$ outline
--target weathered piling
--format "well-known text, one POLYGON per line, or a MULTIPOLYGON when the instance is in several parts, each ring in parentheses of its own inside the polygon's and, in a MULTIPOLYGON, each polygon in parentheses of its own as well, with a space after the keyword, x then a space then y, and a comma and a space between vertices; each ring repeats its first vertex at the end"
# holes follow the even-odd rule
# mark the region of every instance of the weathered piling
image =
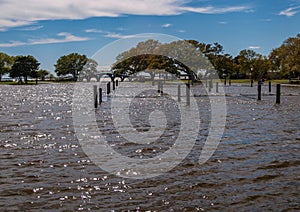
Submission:
POLYGON ((259 100, 260 102, 261 98, 261 84, 259 82, 258 87, 258 96, 257 100, 259 100))
POLYGON ((178 102, 181 102, 181 87, 182 86, 178 85, 178 102))
POLYGON ((216 93, 220 92, 219 91, 219 84, 220 83, 216 82, 216 93))
POLYGON ((186 98, 187 106, 191 105, 190 104, 190 85, 188 82, 186 85, 186 98))
POLYGON ((112 82, 113 86, 113 90, 117 89, 116 88, 115 81, 113 80, 112 82))
POLYGON ((281 100, 280 102, 281 90, 281 84, 277 84, 276 89, 276 104, 280 104, 281 100))
POLYGON ((94 108, 97 108, 98 106, 98 102, 97 99, 98 101, 97 92, 97 85, 94 85, 94 108))
POLYGON ((158 81, 157 86, 157 92, 160 93, 160 81, 158 81))
POLYGON ((102 88, 99 88, 99 105, 102 104, 102 88))
POLYGON ((269 92, 271 92, 271 81, 269 81, 269 92))
POLYGON ((111 86, 109 81, 107 84, 107 95, 109 95, 111 91, 111 86))

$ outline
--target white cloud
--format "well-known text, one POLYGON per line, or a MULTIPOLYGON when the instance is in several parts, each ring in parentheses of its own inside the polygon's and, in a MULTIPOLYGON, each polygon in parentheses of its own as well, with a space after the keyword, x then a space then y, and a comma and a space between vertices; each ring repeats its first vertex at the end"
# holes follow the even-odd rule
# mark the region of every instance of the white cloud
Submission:
POLYGON ((86 29, 85 32, 90 33, 105 33, 106 31, 95 29, 86 29))
POLYGON ((75 42, 86 41, 91 39, 86 37, 81 37, 75 36, 69 33, 63 32, 60 33, 56 35, 63 38, 55 38, 37 39, 30 39, 25 42, 17 41, 11 41, 8 43, 0 43, 0 47, 14 47, 28 45, 36 45, 49 44, 60 43, 75 42))
POLYGON ((283 15, 288 17, 292 17, 293 16, 299 12, 300 12, 300 6, 296 6, 298 7, 291 7, 284 10, 279 13, 279 15, 283 15))
POLYGON ((225 21, 221 21, 217 23, 220 23, 218 24, 226 25, 229 23, 225 21))
POLYGON ((42 20, 64 20, 85 19, 91 17, 115 17, 128 14, 137 15, 176 15, 188 12, 202 13, 209 14, 246 11, 250 8, 244 6, 226 7, 199 7, 195 8, 186 6, 187 1, 177 0, 121 0, 123 1, 115 0, 41 0, 0 0, 0 6, 1 10, 0 17, 0 31, 11 27, 15 27, 33 24, 42 20))
POLYGON ((39 25, 37 26, 32 26, 20 29, 20 30, 25 31, 33 31, 43 28, 43 26, 39 25))
POLYGON ((117 33, 107 33, 105 36, 105 37, 112 38, 123 39, 136 37, 133 35, 124 35, 117 33))
POLYGON ((208 14, 216 14, 229 13, 234 12, 249 11, 249 7, 242 6, 224 7, 216 8, 218 7, 207 6, 209 7, 200 7, 196 8, 190 7, 182 7, 181 9, 184 11, 199 13, 208 14))
POLYGON ((163 24, 162 27, 164 28, 168 28, 174 25, 170 24, 171 23, 165 23, 167 24, 163 24))
POLYGON ((250 46, 247 48, 254 50, 260 49, 262 47, 258 46, 250 46))

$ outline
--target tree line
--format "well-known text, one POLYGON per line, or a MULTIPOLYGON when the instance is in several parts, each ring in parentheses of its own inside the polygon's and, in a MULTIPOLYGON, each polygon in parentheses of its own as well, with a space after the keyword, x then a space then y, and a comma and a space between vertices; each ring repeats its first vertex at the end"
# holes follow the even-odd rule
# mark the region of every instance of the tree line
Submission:
MULTIPOLYGON (((268 56, 261 55, 253 50, 245 49, 240 51, 238 55, 234 57, 229 54, 225 53, 223 46, 219 43, 207 44, 199 42, 195 40, 185 40, 194 47, 193 52, 186 55, 189 58, 184 58, 192 67, 196 60, 195 57, 201 53, 206 57, 218 74, 220 78, 229 77, 233 79, 252 78, 252 79, 273 78, 294 78, 300 76, 300 33, 295 37, 291 37, 285 40, 281 46, 272 50, 268 56)), ((162 68, 166 69, 170 72, 176 74, 176 69, 180 69, 184 70, 189 74, 191 70, 183 63, 186 61, 175 60, 171 60, 165 57, 160 57, 142 53, 146 48, 149 53, 149 49, 154 52, 159 49, 158 53, 167 52, 176 58, 176 48, 181 48, 180 42, 169 44, 162 44, 157 41, 151 40, 140 43, 135 47, 117 56, 116 62, 112 68, 116 73, 124 71, 130 74, 136 72, 147 69, 157 70, 162 68), (129 55, 137 55, 132 57, 129 55)), ((39 69, 40 64, 34 56, 10 56, 0 51, 0 82, 3 75, 6 74, 22 83, 23 79, 26 84, 29 77, 44 80, 46 76, 50 74, 48 70, 39 69)), ((71 75, 75 81, 80 77, 90 78, 96 73, 98 64, 95 60, 87 58, 87 56, 76 53, 72 53, 60 57, 54 66, 57 76, 62 76, 71 75)), ((203 61, 197 61, 196 63, 201 62, 204 68, 210 69, 209 65, 203 61)), ((199 78, 206 77, 201 75, 199 78)))

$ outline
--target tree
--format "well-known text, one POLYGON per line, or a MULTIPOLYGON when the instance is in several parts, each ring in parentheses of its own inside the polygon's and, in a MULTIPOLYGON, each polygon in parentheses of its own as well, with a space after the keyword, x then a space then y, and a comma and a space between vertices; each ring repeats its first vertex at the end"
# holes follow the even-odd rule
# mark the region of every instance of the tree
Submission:
POLYGON ((13 58, 8 55, 4 53, 0 52, 0 81, 2 80, 2 76, 7 73, 9 73, 10 70, 13 63, 13 58))
POLYGON ((91 77, 95 76, 96 72, 97 72, 97 68, 98 64, 95 60, 91 59, 87 59, 86 63, 81 71, 80 70, 79 77, 83 79, 84 78, 85 78, 89 81, 91 78, 91 77))
POLYGON ((39 78, 43 81, 44 81, 46 76, 50 74, 49 73, 47 70, 40 69, 38 72, 38 78, 39 78))
POLYGON ((276 69, 274 70, 280 71, 282 76, 285 77, 296 77, 300 76, 300 35, 299 33, 296 37, 292 37, 285 40, 281 46, 275 49, 273 49, 269 56, 273 70, 276 69))
POLYGON ((199 50, 189 43, 185 41, 175 41, 170 43, 162 44, 157 41, 153 40, 149 40, 144 42, 140 42, 137 46, 129 50, 118 55, 117 60, 113 67, 116 74, 125 74, 130 75, 136 73, 140 71, 147 71, 150 75, 152 79, 156 76, 154 75, 164 70, 177 76, 184 75, 188 75, 190 79, 194 80, 197 78, 196 71, 209 67, 206 59, 202 53, 199 50))
POLYGON ((78 75, 82 70, 87 61, 87 57, 85 55, 81 55, 77 53, 72 53, 72 54, 61 56, 63 57, 60 57, 55 65, 55 72, 56 72, 58 76, 70 74, 72 74, 74 81, 76 81, 78 77, 78 75))
POLYGON ((256 71, 254 67, 254 61, 260 56, 254 51, 245 49, 240 51, 239 55, 234 58, 234 60, 239 70, 239 74, 240 73, 245 76, 247 76, 249 73, 251 78, 252 77, 254 73, 254 71, 256 71))
POLYGON ((28 76, 35 78, 37 77, 37 71, 39 67, 40 64, 33 56, 30 55, 26 56, 18 56, 16 57, 13 65, 10 72, 10 77, 14 78, 18 78, 18 82, 22 82, 22 78, 24 78, 26 84, 27 84, 28 78, 28 76))

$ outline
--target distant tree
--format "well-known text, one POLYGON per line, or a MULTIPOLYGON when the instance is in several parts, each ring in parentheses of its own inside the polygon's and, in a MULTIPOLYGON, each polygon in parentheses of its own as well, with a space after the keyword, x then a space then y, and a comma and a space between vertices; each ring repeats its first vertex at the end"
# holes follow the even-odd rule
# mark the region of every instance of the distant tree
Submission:
POLYGON ((0 81, 2 80, 2 76, 7 73, 9 73, 10 70, 12 66, 13 62, 13 57, 10 56, 4 53, 0 52, 0 81))
POLYGON ((85 55, 81 55, 77 53, 72 53, 72 54, 61 56, 63 57, 60 57, 55 65, 55 72, 56 72, 58 76, 64 75, 71 74, 73 75, 73 79, 76 81, 78 77, 78 75, 82 70, 87 61, 87 57, 85 55))
POLYGON ((28 76, 35 78, 37 77, 37 71, 39 67, 40 63, 32 56, 28 55, 29 56, 17 56, 14 61, 14 63, 11 69, 10 73, 10 77, 15 78, 17 78, 19 82, 22 82, 22 78, 24 78, 25 83, 27 84, 28 78, 28 76))
POLYGON ((273 49, 269 56, 270 62, 271 60, 272 69, 275 70, 280 71, 282 76, 286 78, 289 77, 296 77, 300 76, 300 35, 299 33, 296 37, 292 37, 285 40, 281 46, 275 49, 273 49))
POLYGON ((240 51, 239 55, 237 55, 234 59, 235 62, 239 70, 239 74, 240 73, 245 76, 247 76, 251 75, 253 77, 254 75, 255 70, 256 72, 254 65, 254 61, 260 56, 256 52, 252 50, 245 49, 240 51))
POLYGON ((49 72, 46 70, 41 69, 39 70, 38 71, 38 78, 40 78, 43 82, 48 74, 49 76, 49 72))
POLYGON ((56 79, 55 78, 55 77, 52 73, 51 75, 50 73, 49 78, 51 81, 56 79))
POLYGON ((89 81, 94 75, 95 77, 96 71, 97 73, 97 68, 98 64, 95 60, 91 59, 87 59, 86 63, 81 71, 80 70, 79 77, 81 78, 85 78, 89 81))

